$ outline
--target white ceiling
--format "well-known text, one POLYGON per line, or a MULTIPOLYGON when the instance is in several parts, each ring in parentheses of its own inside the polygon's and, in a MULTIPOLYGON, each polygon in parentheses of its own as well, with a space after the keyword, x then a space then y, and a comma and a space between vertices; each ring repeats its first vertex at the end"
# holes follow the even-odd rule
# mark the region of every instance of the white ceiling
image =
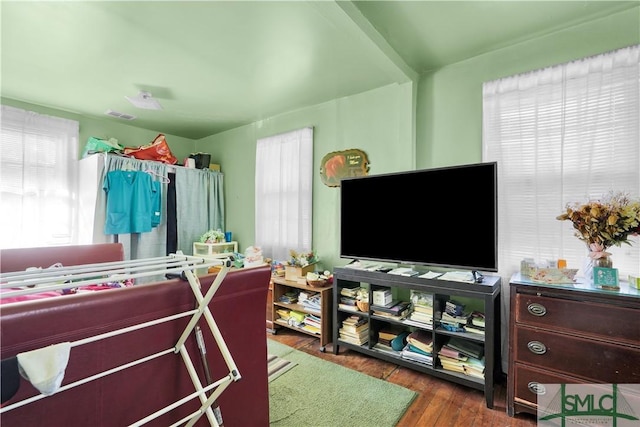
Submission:
POLYGON ((1 25, 1 97, 110 120, 120 120, 103 115, 109 109, 138 116, 130 125, 192 139, 197 139, 286 112, 416 78, 419 74, 487 52, 639 5, 639 1, 328 1, 2 1, 0 5, 1 25), (135 96, 141 89, 152 93, 165 108, 159 112, 133 108, 124 96, 135 96))

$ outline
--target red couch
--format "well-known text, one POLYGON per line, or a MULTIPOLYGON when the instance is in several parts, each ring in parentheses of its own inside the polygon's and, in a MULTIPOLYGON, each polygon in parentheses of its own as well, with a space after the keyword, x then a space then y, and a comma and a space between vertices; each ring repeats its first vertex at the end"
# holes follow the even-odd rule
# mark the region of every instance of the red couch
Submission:
MULTIPOLYGON (((67 341, 71 342, 195 308, 195 299, 187 281, 172 279, 161 282, 105 291, 58 297, 3 305, 0 314, 0 353, 3 360, 24 352, 67 341)), ((192 393, 194 389, 181 357, 172 353, 138 365, 0 414, 0 424, 8 426, 126 426, 192 393)), ((225 427, 269 426, 266 335, 264 328, 264 309, 271 269, 266 266, 237 270, 228 273, 209 306, 242 378, 231 383, 218 399, 225 427)), ((180 319, 72 348, 62 385, 96 374, 147 355, 172 347, 190 318, 180 319)), ((41 266, 46 267, 56 262, 66 265, 94 263, 88 255, 98 247, 97 259, 112 261, 105 253, 118 254, 118 247, 93 245, 89 248, 68 247, 55 249, 60 252, 59 258, 44 249, 15 256, 14 250, 0 250, 3 273, 14 267, 41 266), (40 263, 34 254, 41 251, 46 254, 40 263)), ((229 373, 206 322, 201 321, 212 378, 216 380, 229 373)), ((197 398, 154 420, 147 425, 168 426, 195 410, 201 405, 197 398)), ((193 333, 186 345, 201 381, 206 382, 193 333)), ((40 393, 28 382, 21 378, 18 392, 4 406, 40 393)), ((216 275, 200 276, 203 295, 208 290, 216 275)), ((208 420, 203 416, 197 425, 209 425, 208 420)))

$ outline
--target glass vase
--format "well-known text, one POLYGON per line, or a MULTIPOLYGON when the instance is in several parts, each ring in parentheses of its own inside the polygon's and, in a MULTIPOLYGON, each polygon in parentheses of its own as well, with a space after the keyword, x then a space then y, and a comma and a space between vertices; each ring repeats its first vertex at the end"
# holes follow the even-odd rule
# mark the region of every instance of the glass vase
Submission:
POLYGON ((605 254, 595 259, 589 254, 586 259, 583 267, 584 271, 584 277, 590 280, 593 280, 593 268, 598 267, 613 268, 612 258, 610 254, 605 253, 605 254))

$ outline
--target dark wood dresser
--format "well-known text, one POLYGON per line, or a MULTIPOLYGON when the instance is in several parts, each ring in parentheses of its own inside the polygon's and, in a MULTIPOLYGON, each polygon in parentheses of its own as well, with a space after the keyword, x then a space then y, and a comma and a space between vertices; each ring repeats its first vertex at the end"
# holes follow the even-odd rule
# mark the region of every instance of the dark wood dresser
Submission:
POLYGON ((509 361, 507 403, 507 412, 511 416, 519 412, 537 413, 537 396, 545 392, 544 384, 598 383, 615 384, 640 384, 640 291, 622 282, 619 291, 601 290, 586 282, 563 285, 541 284, 530 282, 517 273, 510 280, 509 361))

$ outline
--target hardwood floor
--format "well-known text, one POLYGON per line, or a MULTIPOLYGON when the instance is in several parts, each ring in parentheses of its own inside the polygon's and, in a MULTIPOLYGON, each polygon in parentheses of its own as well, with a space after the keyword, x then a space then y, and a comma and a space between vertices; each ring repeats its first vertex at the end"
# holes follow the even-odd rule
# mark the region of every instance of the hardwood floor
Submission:
POLYGON ((536 418, 528 414, 519 414, 514 417, 509 417, 506 412, 506 383, 497 385, 495 392, 493 409, 486 408, 484 394, 480 391, 444 380, 346 349, 340 348, 338 355, 334 355, 332 344, 326 345, 326 352, 321 352, 318 339, 284 328, 278 330, 276 334, 267 333, 268 338, 325 360, 333 362, 377 378, 394 383, 417 392, 418 395, 396 427, 437 427, 451 426, 462 427, 529 427, 537 425, 536 418))

